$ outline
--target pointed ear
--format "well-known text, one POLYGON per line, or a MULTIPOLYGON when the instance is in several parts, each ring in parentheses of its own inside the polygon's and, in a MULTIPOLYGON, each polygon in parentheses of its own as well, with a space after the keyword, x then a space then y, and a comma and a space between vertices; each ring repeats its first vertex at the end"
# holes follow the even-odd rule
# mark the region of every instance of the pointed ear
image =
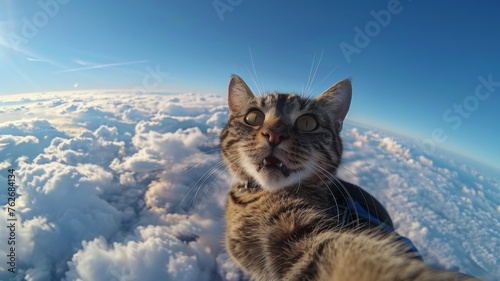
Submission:
POLYGON ((253 94, 245 82, 237 75, 233 75, 230 80, 228 92, 228 104, 230 112, 231 113, 239 112, 246 104, 251 103, 249 102, 255 98, 253 94))
POLYGON ((338 82, 332 86, 319 96, 316 99, 331 115, 335 122, 339 124, 341 129, 342 123, 346 116, 350 106, 352 94, 352 87, 351 83, 349 79, 345 79, 338 82))

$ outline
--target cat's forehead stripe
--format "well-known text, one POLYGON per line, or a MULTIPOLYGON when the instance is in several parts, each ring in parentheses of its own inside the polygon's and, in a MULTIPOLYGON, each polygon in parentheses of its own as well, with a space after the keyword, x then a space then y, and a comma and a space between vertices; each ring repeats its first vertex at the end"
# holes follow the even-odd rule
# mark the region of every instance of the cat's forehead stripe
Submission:
POLYGON ((285 117, 285 116, 291 120, 297 118, 301 111, 307 108, 308 101, 298 95, 292 94, 273 93, 266 96, 257 97, 255 101, 255 105, 259 106, 264 113, 265 113, 267 117, 285 117))
POLYGON ((277 97, 276 108, 277 112, 282 113, 284 113, 283 109, 284 109, 288 96, 289 95, 282 94, 278 94, 277 97))
POLYGON ((285 113, 299 106, 298 99, 299 97, 295 95, 281 94, 273 93, 275 94, 271 94, 260 100, 260 105, 264 108, 275 108, 277 113, 285 113))

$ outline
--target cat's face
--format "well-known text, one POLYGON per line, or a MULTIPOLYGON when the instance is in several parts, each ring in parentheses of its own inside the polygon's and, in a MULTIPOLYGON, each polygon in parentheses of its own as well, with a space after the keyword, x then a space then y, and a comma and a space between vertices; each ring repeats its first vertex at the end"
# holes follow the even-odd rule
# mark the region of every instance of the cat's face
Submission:
POLYGON ((229 94, 228 98, 230 115, 226 126, 221 135, 221 142, 223 158, 231 173, 240 181, 252 180, 265 189, 275 190, 314 180, 323 180, 334 175, 339 164, 342 152, 342 144, 339 135, 344 118, 348 111, 351 99, 351 83, 347 80, 341 81, 331 87, 321 95, 313 100, 293 94, 281 94, 275 93, 264 96, 254 96, 243 80, 237 76, 233 76, 229 85, 229 94))

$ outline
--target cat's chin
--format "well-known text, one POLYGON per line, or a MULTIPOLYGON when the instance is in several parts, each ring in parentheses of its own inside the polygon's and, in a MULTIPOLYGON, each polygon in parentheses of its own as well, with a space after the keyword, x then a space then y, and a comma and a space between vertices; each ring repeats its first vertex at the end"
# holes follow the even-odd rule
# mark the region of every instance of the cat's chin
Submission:
POLYGON ((296 185, 299 182, 295 180, 290 178, 279 177, 275 177, 273 176, 267 177, 264 175, 262 176, 254 178, 256 179, 256 180, 263 189, 272 190, 270 191, 283 189, 287 187, 296 185))
POLYGON ((303 178, 310 176, 303 170, 291 170, 287 168, 283 171, 283 167, 273 166, 263 166, 265 167, 260 167, 251 174, 254 180, 264 189, 271 190, 271 191, 283 189, 288 187, 297 186, 303 178))

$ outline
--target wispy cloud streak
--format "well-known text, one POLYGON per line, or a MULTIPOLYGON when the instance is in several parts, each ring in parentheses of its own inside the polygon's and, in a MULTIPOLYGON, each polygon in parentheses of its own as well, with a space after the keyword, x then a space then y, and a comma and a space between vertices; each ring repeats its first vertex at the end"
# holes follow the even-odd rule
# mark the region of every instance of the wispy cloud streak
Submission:
POLYGON ((26 57, 26 60, 33 62, 48 62, 47 60, 40 58, 30 57, 26 57))
POLYGON ((54 72, 55 73, 64 73, 82 71, 96 69, 108 68, 112 67, 137 64, 143 63, 147 63, 149 61, 145 60, 141 60, 139 61, 124 62, 120 63, 104 64, 94 65, 86 67, 74 68, 62 70, 54 72))

